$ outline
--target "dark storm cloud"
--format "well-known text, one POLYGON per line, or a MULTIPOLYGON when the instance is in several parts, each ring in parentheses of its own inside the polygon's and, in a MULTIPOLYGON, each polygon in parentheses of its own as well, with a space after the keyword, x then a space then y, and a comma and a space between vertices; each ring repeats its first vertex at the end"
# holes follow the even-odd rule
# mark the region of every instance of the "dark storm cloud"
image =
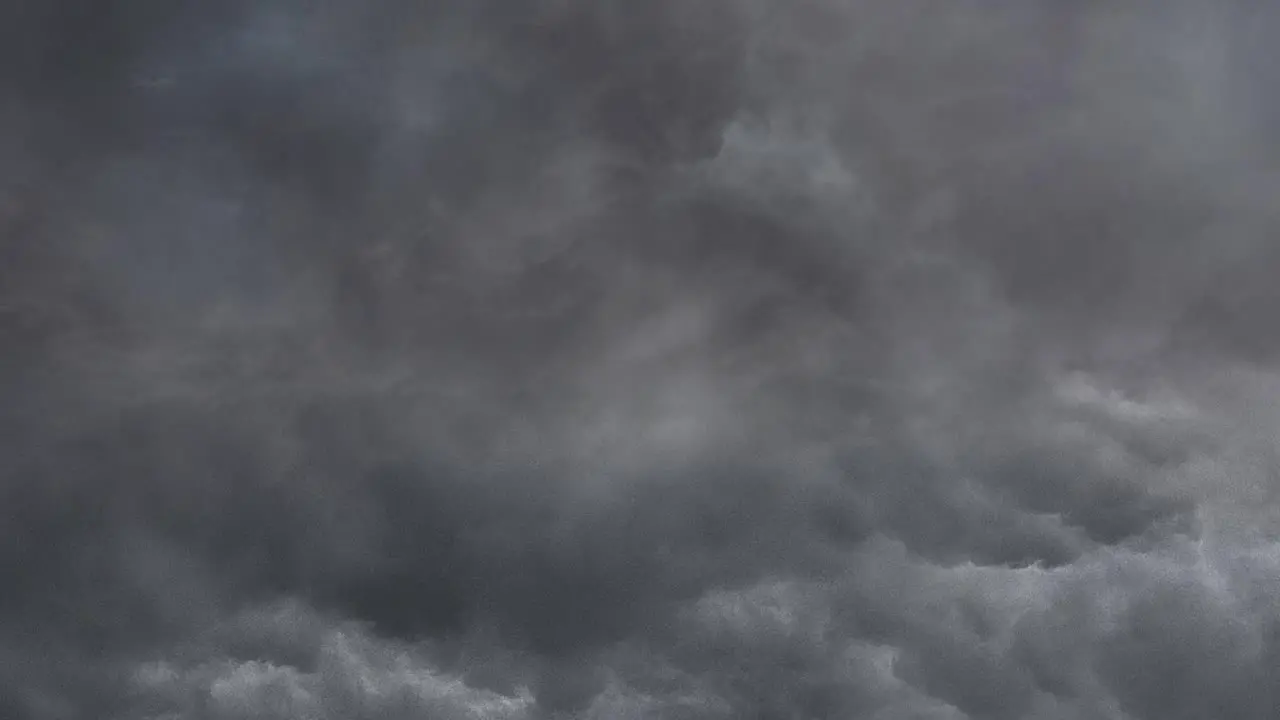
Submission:
POLYGON ((1278 587, 1272 262, 1273 96, 1265 75, 1271 14, 1232 3, 768 2, 303 3, 11 3, 0 12, 0 344, 0 711, 29 718, 730 718, 1268 718, 1279 701, 1278 587))

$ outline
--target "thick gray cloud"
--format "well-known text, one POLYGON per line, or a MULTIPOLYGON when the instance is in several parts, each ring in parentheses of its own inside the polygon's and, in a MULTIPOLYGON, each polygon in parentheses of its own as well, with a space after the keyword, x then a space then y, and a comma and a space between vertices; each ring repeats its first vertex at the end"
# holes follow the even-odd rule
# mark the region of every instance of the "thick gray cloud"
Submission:
POLYGON ((0 654, 0 716, 20 718, 669 718, 1070 719, 1272 718, 1280 704, 1280 564, 1273 269, 1276 97, 1267 73, 1280 16, 1242 3, 805 0, 801 2, 268 2, 13 2, 0 9, 0 654))

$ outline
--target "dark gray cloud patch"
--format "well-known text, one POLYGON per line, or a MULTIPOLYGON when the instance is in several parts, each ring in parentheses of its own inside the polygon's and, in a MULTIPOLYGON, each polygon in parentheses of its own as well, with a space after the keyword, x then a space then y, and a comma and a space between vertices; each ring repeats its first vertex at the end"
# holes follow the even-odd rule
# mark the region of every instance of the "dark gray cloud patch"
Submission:
POLYGON ((254 3, 10 3, 0 11, 0 649, 0 713, 17 718, 1035 718, 1269 718, 1280 701, 1274 359, 1272 91, 1264 75, 1274 15, 1234 3, 807 2, 268 2, 254 3))

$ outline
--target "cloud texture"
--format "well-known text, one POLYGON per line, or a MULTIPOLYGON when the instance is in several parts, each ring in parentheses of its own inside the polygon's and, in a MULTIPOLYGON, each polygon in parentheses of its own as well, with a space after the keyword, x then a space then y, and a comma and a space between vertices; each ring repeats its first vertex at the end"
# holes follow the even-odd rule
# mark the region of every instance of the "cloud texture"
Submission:
POLYGON ((0 716, 34 720, 806 718, 889 720, 1267 720, 1280 712, 1280 396, 1275 189, 1280 188, 1273 38, 1280 14, 1242 1, 1115 2, 871 0, 200 2, 14 0, 0 14, 0 716))

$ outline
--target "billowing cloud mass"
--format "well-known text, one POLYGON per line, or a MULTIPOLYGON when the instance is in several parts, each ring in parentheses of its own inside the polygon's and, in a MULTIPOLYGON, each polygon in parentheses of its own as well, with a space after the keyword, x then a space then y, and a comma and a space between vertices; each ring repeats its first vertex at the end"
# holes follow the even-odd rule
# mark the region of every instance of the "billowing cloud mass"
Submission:
POLYGON ((11 0, 0 4, 0 714, 16 720, 351 720, 464 719, 1270 720, 1280 715, 1280 232, 1280 92, 1274 84, 1280 13, 1247 1, 764 0, 294 1, 11 0))

